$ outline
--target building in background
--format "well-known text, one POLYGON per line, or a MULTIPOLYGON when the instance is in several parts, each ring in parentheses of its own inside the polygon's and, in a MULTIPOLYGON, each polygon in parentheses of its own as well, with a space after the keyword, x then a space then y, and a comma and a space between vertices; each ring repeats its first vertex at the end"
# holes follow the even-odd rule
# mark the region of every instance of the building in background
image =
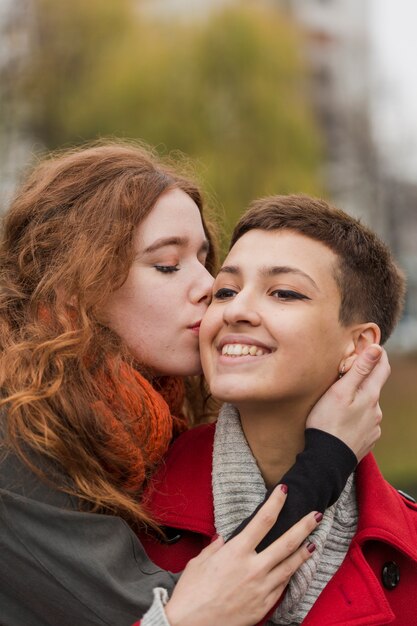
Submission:
POLYGON ((334 202, 371 225, 390 246, 406 271, 408 279, 408 295, 404 319, 391 341, 393 347, 406 350, 417 348, 417 184, 410 181, 410 176, 401 175, 397 152, 387 153, 383 130, 374 123, 373 114, 381 96, 375 77, 381 73, 378 56, 374 52, 370 26, 371 4, 366 0, 276 0, 275 4, 290 15, 305 32, 306 53, 311 69, 311 96, 323 133, 326 149, 326 161, 324 171, 326 186, 334 202))
POLYGON ((30 3, 26 0, 20 0, 16 2, 12 0, 0 0, 0 108, 1 112, 0 121, 0 196, 1 206, 6 205, 14 192, 18 176, 22 170, 28 163, 31 157, 30 138, 26 137, 20 123, 21 106, 27 106, 27 103, 20 102, 16 95, 16 89, 21 76, 24 63, 29 50, 30 3))

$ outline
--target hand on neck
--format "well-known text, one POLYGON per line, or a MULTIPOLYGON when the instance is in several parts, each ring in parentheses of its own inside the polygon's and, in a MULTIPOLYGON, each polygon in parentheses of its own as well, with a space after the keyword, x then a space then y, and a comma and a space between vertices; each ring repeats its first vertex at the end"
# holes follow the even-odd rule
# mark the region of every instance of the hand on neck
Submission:
POLYGON ((278 406, 262 405, 258 402, 254 407, 248 405, 238 406, 243 431, 253 454, 258 464, 267 488, 274 486, 294 463, 297 454, 303 450, 305 425, 310 407, 278 406))

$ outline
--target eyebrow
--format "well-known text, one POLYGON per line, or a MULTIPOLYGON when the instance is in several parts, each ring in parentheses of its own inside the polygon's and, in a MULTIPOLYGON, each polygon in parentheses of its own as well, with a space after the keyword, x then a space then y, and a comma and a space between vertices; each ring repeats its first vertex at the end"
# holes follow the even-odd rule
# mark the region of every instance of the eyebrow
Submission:
MULTIPOLYGON (((262 277, 272 277, 277 276, 283 274, 294 274, 299 275, 305 278, 313 285, 316 290, 320 291, 318 286, 311 276, 299 269, 291 266, 262 266, 258 272, 262 277)), ((218 273, 224 273, 241 276, 243 271, 237 266, 230 265, 221 267, 218 273)))
MULTIPOLYGON (((180 237, 175 236, 171 237, 166 237, 160 238, 155 241, 143 251, 144 254, 151 253, 156 251, 162 248, 172 246, 182 247, 186 247, 189 243, 189 238, 185 237, 180 237)), ((200 252, 208 252, 210 247, 209 240, 205 239, 200 248, 200 252)))

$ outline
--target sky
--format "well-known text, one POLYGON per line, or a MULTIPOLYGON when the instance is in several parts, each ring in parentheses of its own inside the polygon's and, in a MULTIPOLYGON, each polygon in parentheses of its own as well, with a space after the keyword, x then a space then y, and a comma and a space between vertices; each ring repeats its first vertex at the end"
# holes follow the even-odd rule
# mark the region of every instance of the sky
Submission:
POLYGON ((399 175, 417 183, 417 39, 416 35, 417 17, 417 0, 370 0, 370 5, 371 63, 373 70, 373 101, 372 106, 374 129, 377 135, 388 165, 399 175))

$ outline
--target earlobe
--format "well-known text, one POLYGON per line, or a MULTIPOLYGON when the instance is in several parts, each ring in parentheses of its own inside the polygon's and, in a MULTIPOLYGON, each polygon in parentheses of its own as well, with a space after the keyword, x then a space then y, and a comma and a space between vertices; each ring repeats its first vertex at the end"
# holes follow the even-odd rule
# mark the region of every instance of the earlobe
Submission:
POLYGON ((367 323, 359 326, 354 329, 352 339, 353 339, 352 352, 341 361, 339 368, 339 377, 343 376, 352 366, 358 355, 362 353, 366 348, 368 346, 375 343, 380 344, 381 333, 378 325, 374 323, 367 323))

